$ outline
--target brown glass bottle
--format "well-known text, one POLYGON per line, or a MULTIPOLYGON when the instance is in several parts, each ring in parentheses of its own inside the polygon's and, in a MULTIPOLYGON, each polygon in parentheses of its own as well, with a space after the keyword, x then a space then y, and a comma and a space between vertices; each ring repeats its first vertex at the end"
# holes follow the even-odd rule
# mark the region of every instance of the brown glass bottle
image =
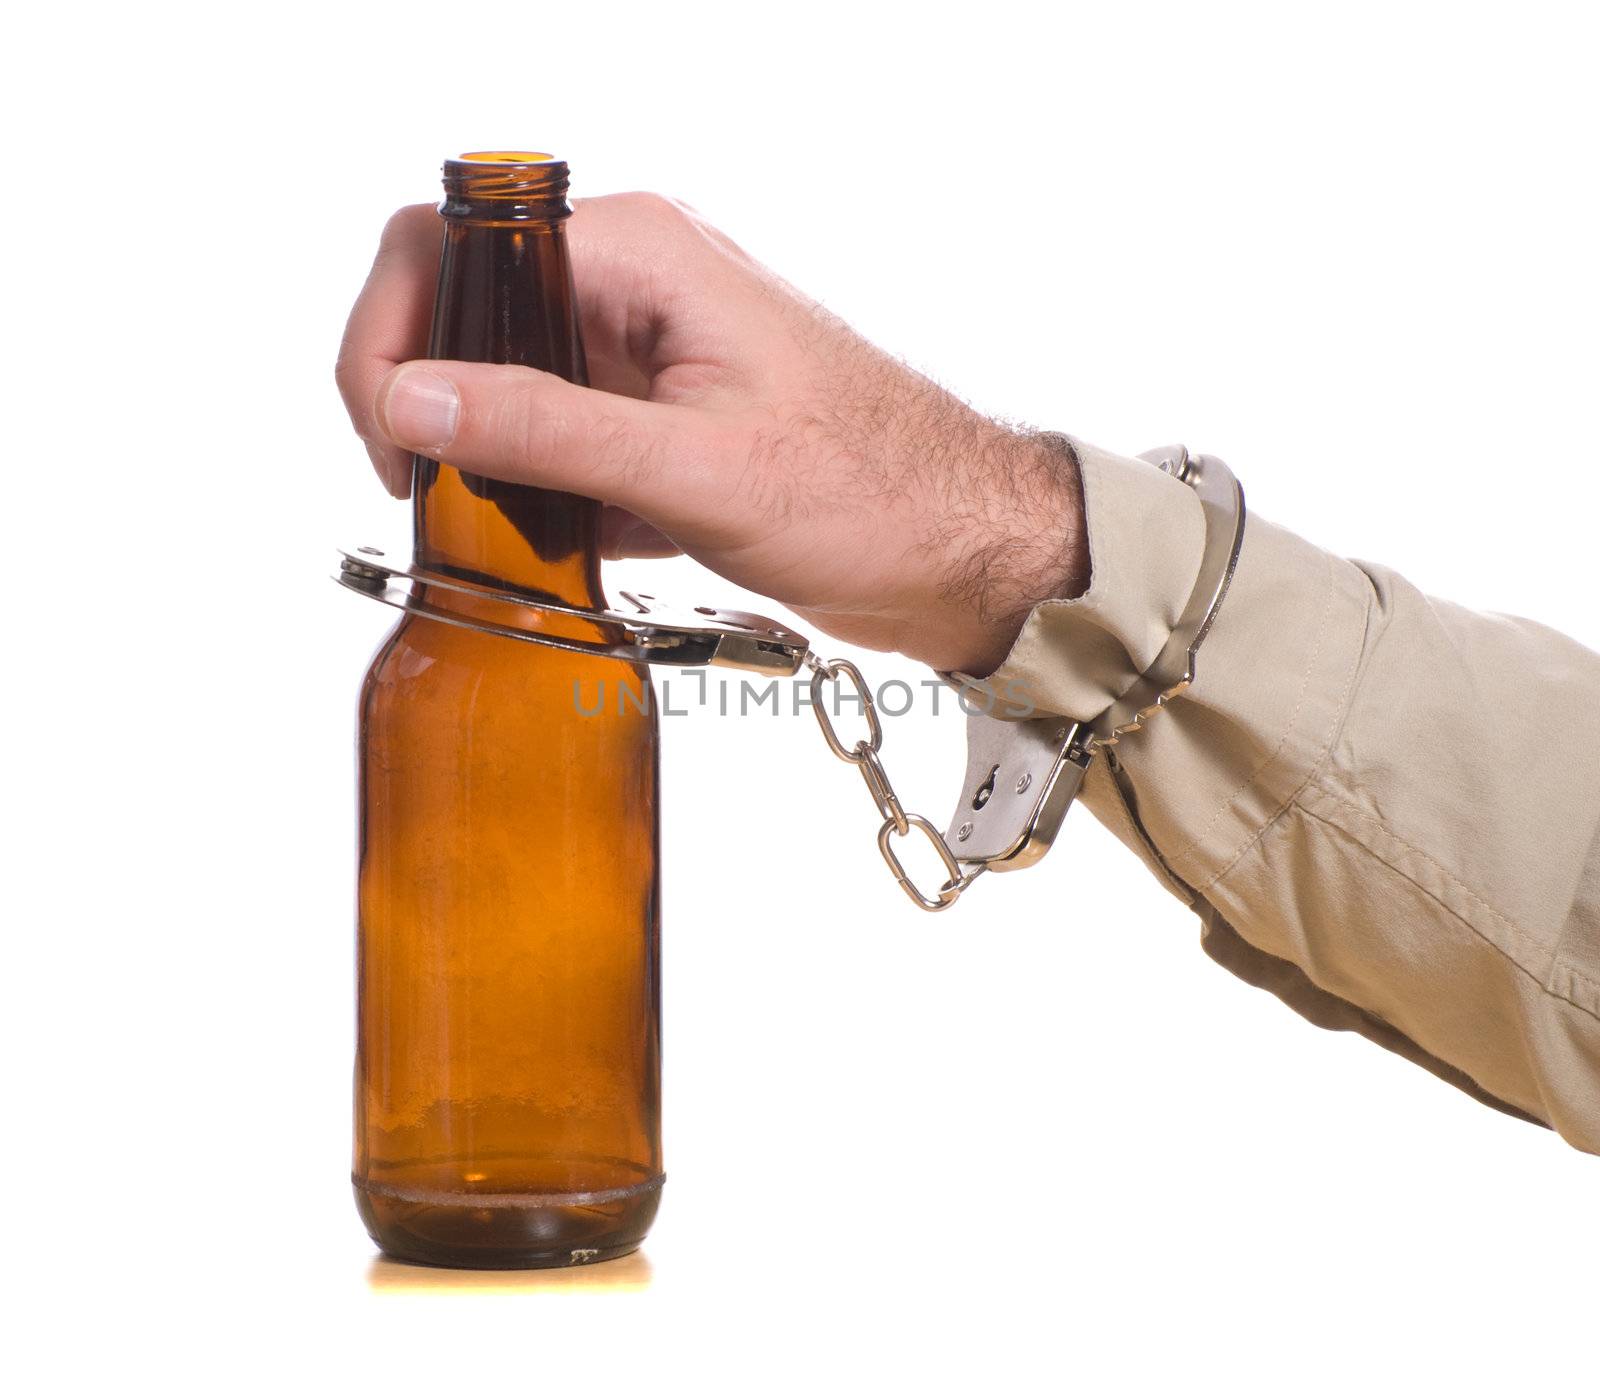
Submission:
MULTIPOLYGON (((359 1008, 353 1181, 362 1218, 383 1251, 410 1260, 471 1267, 552 1267, 618 1256, 639 1245, 660 1198, 657 731, 647 672, 630 663, 561 652, 408 614, 382 644, 364 680, 360 706, 359 1008)), ((445 163, 444 244, 429 356, 525 365, 587 381, 565 238, 567 165, 541 153, 469 154, 445 163)), ((480 478, 418 456, 414 463, 415 546, 418 565, 581 607, 602 607, 593 501, 480 478)), ((471 599, 434 585, 429 602, 470 612, 471 599)), ((529 614, 524 620, 572 636, 572 621, 529 614)))

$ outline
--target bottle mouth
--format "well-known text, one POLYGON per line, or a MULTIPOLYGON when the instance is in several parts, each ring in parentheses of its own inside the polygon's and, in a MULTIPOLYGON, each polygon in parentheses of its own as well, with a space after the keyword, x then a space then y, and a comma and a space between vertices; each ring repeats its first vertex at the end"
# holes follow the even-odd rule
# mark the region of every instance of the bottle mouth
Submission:
POLYGON ((548 153, 528 151, 476 151, 446 160, 442 170, 445 198, 438 211, 448 219, 503 222, 551 221, 566 218, 571 210, 566 201, 569 179, 567 162, 548 153))
POLYGON ((452 162, 464 162, 519 165, 558 162, 552 154, 540 152, 484 151, 464 153, 452 162))

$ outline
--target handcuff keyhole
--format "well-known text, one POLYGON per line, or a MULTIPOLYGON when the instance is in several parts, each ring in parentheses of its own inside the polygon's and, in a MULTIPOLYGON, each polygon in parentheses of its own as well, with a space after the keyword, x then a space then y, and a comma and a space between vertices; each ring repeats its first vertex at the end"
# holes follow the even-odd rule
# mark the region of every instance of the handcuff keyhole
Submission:
POLYGON ((975 810, 981 810, 992 796, 1000 764, 996 763, 991 769, 986 779, 979 787, 972 798, 971 807, 975 810))

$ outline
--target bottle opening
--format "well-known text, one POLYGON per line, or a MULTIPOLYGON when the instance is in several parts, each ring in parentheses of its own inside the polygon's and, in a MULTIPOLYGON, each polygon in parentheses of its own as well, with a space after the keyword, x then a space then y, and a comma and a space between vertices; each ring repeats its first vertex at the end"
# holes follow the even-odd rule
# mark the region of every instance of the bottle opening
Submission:
POLYGON ((463 153, 458 159, 463 162, 502 164, 530 164, 554 162, 554 155, 541 152, 491 151, 463 153))
POLYGON ((552 222, 571 214, 567 203, 568 169, 566 162, 546 152, 493 150, 469 152, 446 161, 443 167, 444 201, 439 210, 446 219, 499 224, 513 222, 552 222))

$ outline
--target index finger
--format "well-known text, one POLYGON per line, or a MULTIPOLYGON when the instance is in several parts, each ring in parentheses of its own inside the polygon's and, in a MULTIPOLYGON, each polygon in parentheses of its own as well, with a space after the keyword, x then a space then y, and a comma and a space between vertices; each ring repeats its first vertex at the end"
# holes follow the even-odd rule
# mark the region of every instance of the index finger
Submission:
POLYGON ((392 495, 403 498, 410 490, 411 457, 387 440, 373 415, 379 385, 398 363, 425 356, 442 244, 442 223, 432 203, 401 208, 386 224, 371 271, 348 319, 335 370, 335 380, 356 432, 366 444, 378 475, 392 495))

